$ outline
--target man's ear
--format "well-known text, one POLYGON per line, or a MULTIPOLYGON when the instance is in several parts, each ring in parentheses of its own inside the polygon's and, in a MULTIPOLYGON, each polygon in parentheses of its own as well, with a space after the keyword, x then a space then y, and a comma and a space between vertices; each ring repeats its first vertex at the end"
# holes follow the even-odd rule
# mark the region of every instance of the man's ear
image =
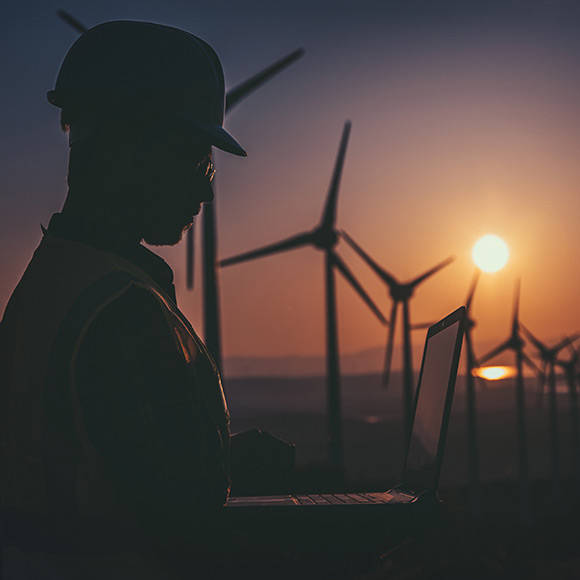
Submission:
POLYGON ((133 171, 146 163, 146 139, 139 135, 137 131, 131 126, 121 122, 111 122, 106 123, 99 131, 98 140, 98 153, 101 163, 111 168, 122 172, 128 170, 133 171))

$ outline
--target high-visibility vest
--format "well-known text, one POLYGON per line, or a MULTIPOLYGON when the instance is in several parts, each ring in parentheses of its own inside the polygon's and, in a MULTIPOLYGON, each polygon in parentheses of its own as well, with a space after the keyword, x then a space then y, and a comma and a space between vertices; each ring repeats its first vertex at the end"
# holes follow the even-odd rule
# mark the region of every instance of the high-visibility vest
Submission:
MULTIPOLYGON (((163 565, 149 552, 148 537, 118 496, 103 459, 92 445, 87 434, 75 385, 74 362, 84 335, 92 322, 104 308, 134 285, 144 288, 156 298, 187 364, 192 368, 192 388, 200 388, 221 442, 224 465, 229 468, 229 417, 218 373, 205 348, 175 304, 145 272, 117 255, 80 243, 45 234, 28 267, 10 299, 0 326, 0 498, 2 504, 2 531, 6 557, 17 553, 22 569, 38 564, 38 557, 45 565, 75 569, 70 578, 78 578, 84 561, 93 571, 110 564, 113 571, 125 567, 125 578, 134 578, 127 570, 136 570, 135 578, 163 578, 163 565), (65 382, 70 393, 72 437, 60 437, 59 433, 47 435, 46 390, 55 381, 65 382), (70 485, 75 496, 75 513, 63 513, 54 492, 62 484, 70 485)), ((26 577, 13 571, 6 579, 26 577)), ((224 482, 224 504, 227 498, 228 482, 224 482)), ((92 578, 87 568, 85 578, 92 578)), ((27 572, 32 579, 35 572, 27 572)))

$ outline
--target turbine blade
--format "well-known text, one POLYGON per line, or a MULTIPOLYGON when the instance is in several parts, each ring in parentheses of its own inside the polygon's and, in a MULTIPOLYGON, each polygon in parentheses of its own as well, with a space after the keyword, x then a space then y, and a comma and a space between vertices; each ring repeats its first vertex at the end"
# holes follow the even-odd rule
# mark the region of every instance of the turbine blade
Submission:
POLYGON ((455 257, 451 256, 423 274, 416 278, 411 282, 408 285, 413 287, 419 284, 440 270, 447 265, 455 260, 455 257))
POLYGON ((508 340, 503 343, 480 358, 479 361, 480 365, 483 364, 506 350, 510 349, 510 341, 508 340))
POLYGON ((348 142, 351 128, 351 121, 346 121, 344 127, 330 187, 328 193, 325 207, 320 225, 320 229, 333 230, 336 220, 336 210, 340 181, 348 142))
POLYGON ((279 252, 289 250, 307 244, 312 243, 312 233, 302 233, 264 247, 228 258, 220 261, 219 263, 220 267, 224 267, 245 261, 279 252))
POLYGON ((473 346, 472 336, 470 331, 466 331, 464 334, 464 337, 468 353, 469 360, 471 361, 472 366, 471 371, 475 368, 479 367, 481 363, 477 358, 474 351, 473 346))
POLYGON ((562 341, 555 346, 553 350, 556 352, 558 352, 567 346, 572 344, 574 342, 579 338, 580 338, 580 333, 576 333, 569 337, 564 337, 562 341))
POLYGON ((519 327, 520 327, 524 334, 534 345, 538 351, 542 353, 546 351, 547 347, 528 330, 523 324, 519 323, 519 327))
POLYGON ((226 113, 230 111, 235 105, 252 92, 299 58, 305 53, 304 49, 299 48, 273 64, 227 92, 225 107, 226 113))
POLYGON ((524 353, 522 353, 522 357, 524 362, 526 363, 529 368, 533 370, 536 374, 540 375, 542 372, 540 368, 535 364, 533 360, 524 353))
POLYGON ((192 225, 188 230, 186 234, 186 280, 187 288, 191 291, 194 287, 194 260, 195 256, 194 247, 194 242, 195 238, 194 231, 194 226, 192 225))
POLYGON ((88 30, 88 27, 87 27, 69 13, 61 9, 56 11, 57 16, 61 18, 65 22, 74 29, 81 34, 82 34, 88 30))
POLYGON ((547 378, 546 374, 548 363, 545 361, 538 376, 538 389, 537 402, 538 406, 541 406, 543 399, 545 383, 547 378))
POLYGON ((468 314, 470 309, 470 308, 474 295, 480 277, 481 271, 478 269, 476 269, 471 284, 466 301, 466 308, 468 314))
POLYGON ((398 283, 394 277, 390 274, 376 262, 344 231, 340 232, 347 242, 375 272, 380 277, 391 287, 398 286, 398 283))
POLYGON ((512 321, 512 327, 519 322, 519 304, 520 300, 521 280, 519 277, 516 281, 513 303, 512 314, 513 312, 512 321))
POLYGON ((354 276, 340 257, 335 252, 330 251, 331 262, 338 268, 341 273, 351 285, 383 325, 388 325, 387 321, 381 312, 354 276))
POLYGON ((573 344, 573 340, 568 346, 569 351, 572 358, 573 359, 577 362, 580 355, 580 351, 577 350, 573 344))
POLYGON ((390 374, 393 352, 394 334, 396 323, 398 302, 394 301, 391 311, 390 323, 385 358, 385 364, 382 382, 383 389, 387 389, 389 385, 390 374))
POLYGON ((430 328, 436 322, 430 321, 432 322, 416 323, 410 325, 411 330, 422 330, 430 328))

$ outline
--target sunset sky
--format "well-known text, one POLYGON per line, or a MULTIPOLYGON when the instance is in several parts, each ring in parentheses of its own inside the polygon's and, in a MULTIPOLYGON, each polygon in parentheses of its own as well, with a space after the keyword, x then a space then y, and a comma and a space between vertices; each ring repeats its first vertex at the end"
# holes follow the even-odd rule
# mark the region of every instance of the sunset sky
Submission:
MULTIPOLYGON (((249 153, 247 160, 217 153, 216 198, 220 259, 314 228, 320 218, 345 120, 352 120, 352 129, 339 196, 338 224, 380 264, 402 281, 411 279, 453 254, 457 260, 419 287, 410 307, 413 322, 437 320, 464 302, 475 267, 471 259, 471 248, 479 237, 492 232, 507 241, 511 257, 503 271, 482 275, 473 305, 475 350, 480 354, 508 336, 514 283, 521 276, 521 320, 541 339, 551 344, 580 329, 580 3, 569 1, 485 1, 345 0, 274 2, 269 1, 111 0, 90 3, 79 0, 11 0, 0 4, 0 71, 2 82, 0 117, 0 312, 40 239, 40 228, 61 206, 66 193, 67 139, 59 130, 58 111, 46 102, 46 91, 53 88, 60 62, 78 34, 55 16, 58 8, 67 10, 88 26, 115 19, 147 20, 181 27, 207 40, 220 55, 230 89, 299 46, 306 50, 304 57, 234 108, 225 125, 249 153)), ((221 300, 225 357, 324 354, 323 253, 308 247, 221 270, 221 300)), ((384 345, 387 332, 344 281, 338 281, 340 349, 344 354, 384 345)), ((201 333, 201 281, 198 275, 194 294, 185 292, 184 246, 159 250, 175 270, 180 305, 201 333)), ((343 241, 337 249, 387 316, 391 305, 385 287, 343 241)))

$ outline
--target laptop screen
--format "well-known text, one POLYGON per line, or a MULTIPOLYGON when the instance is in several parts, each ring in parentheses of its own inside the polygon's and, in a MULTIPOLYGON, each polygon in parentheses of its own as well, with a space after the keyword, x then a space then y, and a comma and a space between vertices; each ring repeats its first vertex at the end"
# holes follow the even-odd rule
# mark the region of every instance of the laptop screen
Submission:
POLYGON ((456 321, 432 336, 427 340, 420 383, 418 387, 419 391, 417 395, 416 407, 406 464, 406 469, 426 471, 436 471, 439 445, 446 405, 447 395, 459 330, 460 321, 456 321))

